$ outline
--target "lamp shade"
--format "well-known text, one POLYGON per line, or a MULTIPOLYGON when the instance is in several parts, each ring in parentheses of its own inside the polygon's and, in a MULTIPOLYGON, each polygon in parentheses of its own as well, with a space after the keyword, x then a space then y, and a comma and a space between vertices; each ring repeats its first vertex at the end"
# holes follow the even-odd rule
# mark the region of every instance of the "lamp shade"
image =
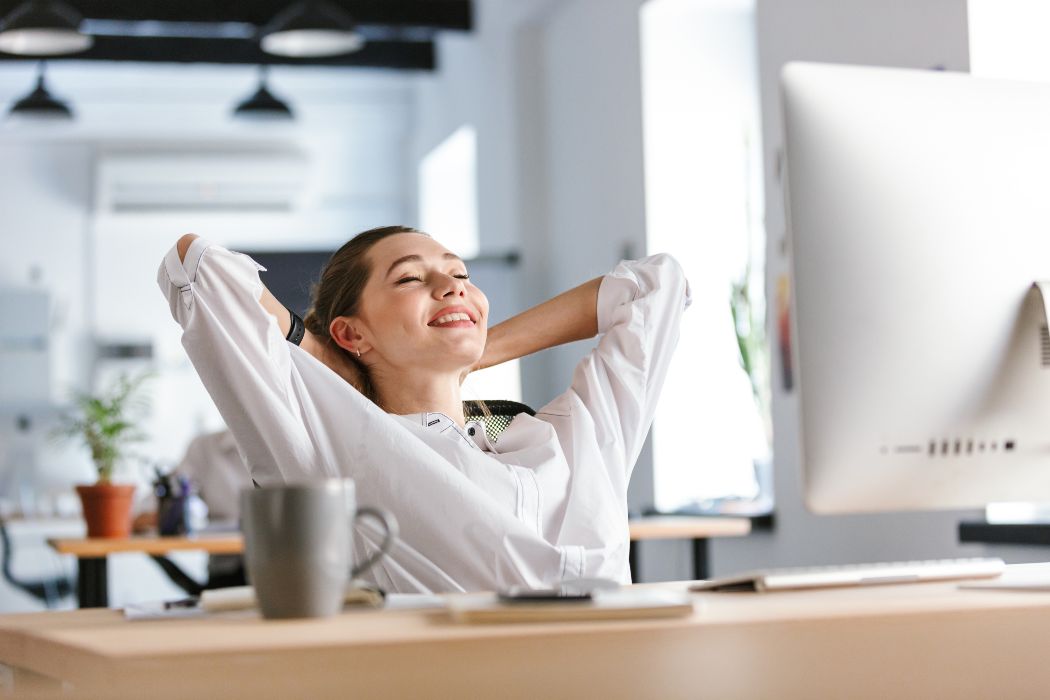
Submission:
POLYGON ((272 94, 267 87, 267 73, 265 67, 261 67, 259 85, 256 91, 248 98, 237 105, 234 110, 234 116, 239 119, 266 121, 277 121, 294 119, 294 115, 289 105, 272 94))
POLYGON ((59 0, 27 0, 9 13, 0 23, 0 51, 13 54, 34 56, 70 54, 84 51, 92 46, 94 38, 79 31, 81 17, 71 6, 59 0))
POLYGON ((276 15, 260 32, 260 43, 262 50, 270 54, 297 58, 335 56, 359 50, 365 43, 364 37, 357 31, 355 21, 344 9, 324 0, 301 0, 276 15))
POLYGON ((27 95, 15 102, 7 114, 9 118, 23 118, 35 120, 53 120, 58 121, 69 120, 73 118, 73 111, 68 105, 52 96, 46 88, 43 67, 41 67, 35 88, 27 95))

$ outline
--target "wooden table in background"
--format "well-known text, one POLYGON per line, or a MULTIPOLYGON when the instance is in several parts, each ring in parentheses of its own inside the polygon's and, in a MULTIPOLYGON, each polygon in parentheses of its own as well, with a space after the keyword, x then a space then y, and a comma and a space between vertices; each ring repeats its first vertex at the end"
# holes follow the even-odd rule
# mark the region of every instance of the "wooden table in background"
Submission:
POLYGON ((160 556, 181 550, 193 550, 204 551, 210 554, 240 554, 243 550, 243 540, 240 534, 165 537, 155 536, 137 536, 121 539, 87 538, 55 538, 47 541, 58 553, 74 555, 78 560, 78 574, 77 589, 80 608, 104 607, 108 606, 108 576, 107 555, 132 552, 156 556, 160 556))
MULTIPOLYGON (((76 556, 78 560, 78 599, 81 608, 104 607, 108 606, 108 575, 107 556, 111 554, 133 552, 156 556, 162 556, 178 550, 196 550, 214 554, 239 554, 243 552, 243 538, 239 533, 220 535, 205 535, 182 537, 136 536, 124 539, 78 538, 56 538, 47 541, 57 552, 76 556)), ((656 516, 630 520, 630 536, 632 543, 630 554, 632 576, 637 578, 637 559, 635 543, 640 540, 663 539, 691 539, 693 543, 694 567, 694 578, 701 579, 707 577, 707 539, 713 537, 742 536, 750 532, 750 522, 747 518, 656 516)))
POLYGON ((697 580, 706 579, 709 573, 708 558, 708 538, 742 536, 749 534, 751 529, 751 522, 749 518, 733 517, 648 516, 630 520, 630 567, 633 581, 638 581, 638 569, 637 542, 641 540, 678 539, 691 539, 693 551, 693 578, 697 580))

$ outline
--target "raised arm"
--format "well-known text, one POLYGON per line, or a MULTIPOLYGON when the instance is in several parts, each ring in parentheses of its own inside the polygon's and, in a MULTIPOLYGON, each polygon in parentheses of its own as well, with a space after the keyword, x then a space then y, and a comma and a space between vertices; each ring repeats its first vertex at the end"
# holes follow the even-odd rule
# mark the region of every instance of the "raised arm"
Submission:
POLYGON ((591 280, 490 328, 486 347, 478 369, 492 366, 562 344, 594 337, 598 332, 597 307, 598 292, 603 278, 599 277, 591 280))
MULTIPOLYGON (((357 368, 339 351, 329 348, 314 335, 307 330, 300 344, 301 348, 322 362, 359 390, 362 386, 357 368)), ((287 336, 291 326, 291 312, 278 301, 263 284, 259 301, 263 308, 275 318, 282 334, 287 336)), ((184 234, 177 242, 178 253, 181 262, 185 262, 185 258, 192 243, 199 237, 195 234, 184 234)))

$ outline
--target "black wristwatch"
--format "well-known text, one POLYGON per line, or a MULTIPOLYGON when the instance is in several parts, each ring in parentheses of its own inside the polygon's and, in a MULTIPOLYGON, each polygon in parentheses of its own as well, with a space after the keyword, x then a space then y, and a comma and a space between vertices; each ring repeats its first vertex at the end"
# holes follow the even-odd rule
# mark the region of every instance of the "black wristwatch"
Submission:
POLYGON ((305 326, 303 320, 293 311, 289 310, 290 318, 290 329, 285 339, 298 346, 305 336, 305 326))

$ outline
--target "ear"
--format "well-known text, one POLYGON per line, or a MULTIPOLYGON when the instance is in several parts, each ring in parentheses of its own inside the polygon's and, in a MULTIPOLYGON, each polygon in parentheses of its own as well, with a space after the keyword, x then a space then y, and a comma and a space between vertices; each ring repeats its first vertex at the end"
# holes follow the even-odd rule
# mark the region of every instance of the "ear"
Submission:
POLYGON ((351 317, 341 316, 332 320, 329 327, 329 335, 338 346, 355 355, 363 354, 371 350, 371 345, 365 341, 364 337, 359 331, 359 323, 357 319, 351 317))

